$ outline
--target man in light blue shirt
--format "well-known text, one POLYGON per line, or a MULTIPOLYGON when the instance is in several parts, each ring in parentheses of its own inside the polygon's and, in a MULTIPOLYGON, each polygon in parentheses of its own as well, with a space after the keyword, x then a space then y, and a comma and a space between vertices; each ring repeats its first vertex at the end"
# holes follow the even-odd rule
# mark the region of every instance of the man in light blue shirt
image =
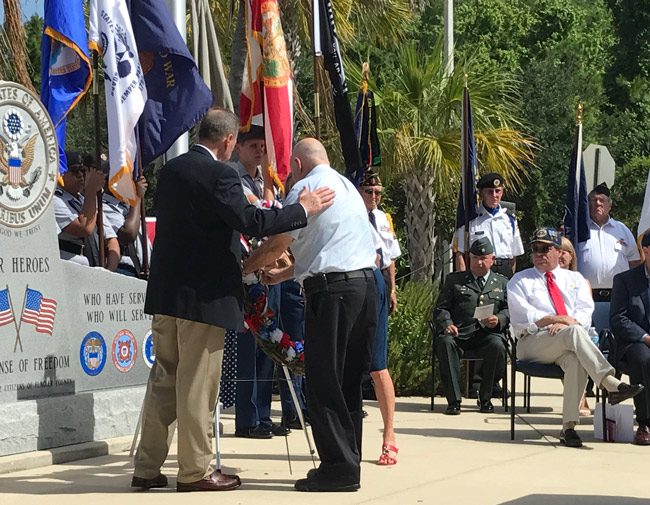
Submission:
POLYGON ((373 273, 376 255, 365 206, 356 188, 346 179, 330 167, 326 151, 320 142, 310 138, 300 141, 294 148, 291 164, 292 173, 297 182, 287 198, 287 203, 295 202, 303 191, 326 186, 335 191, 336 197, 331 207, 312 219, 300 233, 289 232, 271 237, 244 263, 245 271, 252 271, 269 265, 289 247, 295 259, 294 265, 281 269, 271 269, 266 272, 266 280, 273 284, 294 276, 302 284, 306 295, 305 346, 305 367, 308 384, 307 402, 314 438, 321 462, 319 468, 296 482, 296 489, 302 491, 352 491, 360 488, 361 433, 362 429, 361 382, 363 376, 369 369, 376 324, 375 315, 375 287, 373 273))

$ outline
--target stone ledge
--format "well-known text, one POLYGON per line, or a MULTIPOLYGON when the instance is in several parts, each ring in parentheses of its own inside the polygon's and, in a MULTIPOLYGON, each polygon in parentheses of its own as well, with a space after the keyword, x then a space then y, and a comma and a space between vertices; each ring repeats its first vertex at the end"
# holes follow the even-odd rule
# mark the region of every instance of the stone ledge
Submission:
POLYGON ((132 436, 125 436, 99 441, 88 442, 50 449, 10 455, 6 456, 0 456, 0 474, 2 474, 69 462, 79 460, 103 456, 127 451, 131 448, 132 436))

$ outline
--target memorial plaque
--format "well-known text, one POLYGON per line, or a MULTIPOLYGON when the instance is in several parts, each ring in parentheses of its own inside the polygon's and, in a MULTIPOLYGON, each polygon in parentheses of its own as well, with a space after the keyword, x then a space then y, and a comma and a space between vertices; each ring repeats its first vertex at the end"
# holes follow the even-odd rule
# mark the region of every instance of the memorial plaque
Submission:
MULTIPOLYGON (((126 435, 132 430, 130 424, 108 428, 96 422, 94 412, 98 407, 98 392, 118 388, 126 403, 131 397, 129 419, 137 415, 143 387, 131 388, 145 384, 155 355, 150 341, 151 319, 143 310, 147 282, 110 272, 104 269, 85 267, 60 259, 52 199, 57 182, 58 166, 58 148, 51 120, 39 100, 28 90, 14 83, 0 82, 0 285, 0 403, 5 411, 17 417, 0 421, 0 455, 49 446, 42 433, 20 433, 26 439, 23 445, 4 447, 2 441, 16 435, 8 431, 19 422, 26 431, 32 422, 37 430, 42 430, 41 412, 26 407, 47 400, 48 408, 66 411, 66 406, 79 405, 80 394, 92 407, 91 412, 69 412, 69 416, 92 420, 94 429, 108 436, 126 435)), ((74 443, 93 438, 93 431, 68 435, 63 433, 74 420, 66 417, 58 426, 47 427, 51 444, 74 443)))

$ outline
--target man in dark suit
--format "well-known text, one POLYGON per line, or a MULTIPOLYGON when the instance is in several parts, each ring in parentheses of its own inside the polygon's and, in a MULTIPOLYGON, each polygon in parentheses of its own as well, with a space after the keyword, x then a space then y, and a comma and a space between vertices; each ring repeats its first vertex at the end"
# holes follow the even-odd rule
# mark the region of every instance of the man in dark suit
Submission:
POLYGON ((153 315, 152 326, 156 360, 149 377, 143 410, 142 438, 136 456, 132 486, 145 489, 166 486, 167 478, 159 472, 168 452, 168 426, 178 419, 178 466, 177 491, 213 491, 233 489, 240 485, 239 477, 211 469, 212 443, 209 435, 220 377, 225 328, 238 329, 243 327, 243 306, 239 232, 258 237, 304 227, 308 217, 331 205, 334 193, 330 190, 301 193, 300 202, 281 209, 262 210, 248 203, 244 196, 239 175, 233 168, 221 162, 229 159, 235 144, 239 120, 230 111, 212 108, 200 123, 198 143, 188 152, 168 162, 160 172, 157 190, 157 230, 144 311, 153 315))
POLYGON ((504 367, 506 353, 504 331, 509 321, 506 292, 507 277, 489 270, 494 262, 494 250, 489 238, 483 237, 473 242, 470 249, 470 270, 465 272, 456 272, 447 276, 433 315, 438 333, 435 344, 435 351, 440 364, 441 378, 448 403, 445 415, 460 415, 461 394, 459 385, 460 369, 460 360, 463 350, 478 350, 483 358, 482 370, 483 377, 479 391, 478 404, 482 413, 490 413, 495 410, 491 402, 492 386, 504 367), (493 304, 492 315, 480 321, 474 318, 476 307, 493 304))
POLYGON ((646 389, 634 398, 638 428, 633 442, 638 445, 650 445, 650 299, 649 295, 650 283, 650 231, 643 236, 641 245, 645 256, 644 263, 630 270, 618 274, 614 277, 611 297, 610 316, 610 325, 617 342, 617 351, 614 362, 625 362, 625 368, 630 371, 631 383, 641 383, 646 389))

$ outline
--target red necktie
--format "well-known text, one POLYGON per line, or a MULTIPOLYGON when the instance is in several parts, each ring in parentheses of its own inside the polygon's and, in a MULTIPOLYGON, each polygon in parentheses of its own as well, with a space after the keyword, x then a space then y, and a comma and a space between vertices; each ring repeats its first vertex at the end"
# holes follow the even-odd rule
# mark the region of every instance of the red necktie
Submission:
POLYGON ((561 293, 554 279, 553 273, 549 271, 545 273, 546 278, 547 282, 547 288, 552 302, 555 308, 556 314, 560 316, 568 315, 564 301, 561 293))

